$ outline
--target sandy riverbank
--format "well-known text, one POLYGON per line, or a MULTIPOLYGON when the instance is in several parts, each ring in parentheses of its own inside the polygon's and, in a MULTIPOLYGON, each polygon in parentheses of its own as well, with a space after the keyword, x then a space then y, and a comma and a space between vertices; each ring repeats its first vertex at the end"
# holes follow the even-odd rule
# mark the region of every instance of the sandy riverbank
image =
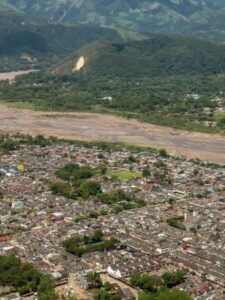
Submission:
POLYGON ((91 113, 54 113, 38 112, 26 109, 11 108, 5 105, 0 105, 0 130, 5 132, 12 133, 20 132, 29 133, 33 135, 40 134, 47 136, 56 136, 60 138, 94 141, 125 142, 131 144, 163 148, 174 154, 187 156, 189 158, 198 158, 211 161, 225 163, 225 136, 190 132, 144 123, 138 121, 105 114, 91 113))

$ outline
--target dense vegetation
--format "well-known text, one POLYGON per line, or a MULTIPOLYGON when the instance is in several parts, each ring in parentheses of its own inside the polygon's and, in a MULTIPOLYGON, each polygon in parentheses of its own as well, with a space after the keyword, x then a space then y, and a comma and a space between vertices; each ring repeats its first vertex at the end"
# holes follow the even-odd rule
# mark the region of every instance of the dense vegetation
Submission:
POLYGON ((111 79, 106 77, 93 78, 75 74, 71 75, 57 76, 48 75, 43 73, 20 77, 15 84, 10 86, 5 82, 0 83, 0 99, 27 107, 36 108, 46 110, 71 111, 84 111, 88 110, 92 111, 116 113, 128 117, 138 118, 143 121, 161 125, 190 130, 210 132, 223 132, 225 127, 223 122, 224 114, 215 112, 216 108, 221 106, 214 99, 219 98, 222 102, 222 108, 224 104, 224 75, 202 76, 179 76, 143 78, 136 79, 132 78, 128 79, 116 78, 111 79), (216 122, 217 126, 213 126, 207 125, 211 122, 216 122))
POLYGON ((132 285, 137 287, 144 291, 139 294, 138 299, 145 300, 189 300, 193 299, 186 293, 175 289, 171 290, 170 289, 184 282, 185 282, 185 271, 179 271, 173 272, 168 272, 164 273, 161 277, 152 276, 147 274, 136 274, 132 275, 130 281, 132 285))
POLYGON ((47 138, 41 135, 37 135, 36 137, 33 137, 28 134, 18 134, 10 136, 11 135, 5 134, 1 134, 0 137, 0 153, 9 153, 12 151, 18 150, 22 145, 34 145, 42 147, 53 144, 56 142, 60 142, 61 141, 57 141, 57 139, 53 137, 47 138))
POLYGON ((113 0, 109 1, 101 0, 80 0, 72 5, 70 0, 40 0, 36 1, 24 0, 2 0, 0 6, 0 10, 6 10, 7 7, 29 15, 41 17, 58 22, 63 22, 72 24, 78 22, 96 24, 105 26, 118 27, 128 29, 134 29, 143 32, 178 33, 198 36, 220 41, 224 41, 224 0, 175 0, 158 0, 157 2, 153 0, 146 1, 132 0, 123 0, 119 1, 113 0))
POLYGON ((145 204, 144 200, 136 198, 134 195, 128 194, 126 193, 122 190, 117 190, 117 191, 109 193, 106 193, 98 194, 97 201, 101 201, 102 203, 114 205, 113 206, 114 211, 118 213, 118 212, 131 209, 138 208, 145 206, 145 204))
POLYGON ((186 37, 155 36, 149 39, 141 41, 131 41, 127 43, 118 43, 94 42, 81 48, 76 55, 76 57, 63 64, 56 67, 55 70, 60 74, 66 73, 71 73, 74 68, 75 63, 80 56, 84 57, 86 62, 83 68, 84 75, 89 76, 106 76, 114 78, 118 76, 122 78, 127 77, 132 78, 136 78, 148 76, 184 75, 192 75, 197 74, 206 75, 219 73, 225 70, 224 53, 225 47, 222 45, 216 45, 209 42, 186 37))
POLYGON ((186 293, 186 292, 174 289, 175 290, 161 289, 156 293, 154 295, 143 292, 139 294, 139 300, 193 300, 193 298, 186 293))
POLYGON ((183 271, 178 271, 174 272, 167 272, 162 275, 162 277, 151 276, 147 274, 136 274, 132 275, 130 280, 132 285, 136 286, 143 290, 147 292, 155 292, 159 289, 157 288, 164 286, 170 288, 174 287, 184 282, 185 282, 185 274, 187 274, 183 271))
POLYGON ((29 292, 38 292, 38 300, 54 300, 58 299, 54 291, 54 286, 53 282, 51 278, 42 274, 38 271, 31 265, 27 263, 22 263, 19 258, 12 256, 0 256, 0 286, 7 286, 12 287, 16 290, 19 291, 21 295, 25 294, 29 292))
POLYGON ((167 221, 169 225, 178 229, 182 230, 186 230, 186 228, 184 224, 182 223, 184 220, 184 218, 182 217, 173 217, 169 219, 167 220, 169 221, 167 221))
MULTIPOLYGON (((136 198, 134 195, 126 193, 122 190, 118 190, 114 192, 106 193, 102 193, 101 185, 100 182, 95 179, 88 180, 94 176, 104 175, 107 170, 106 166, 101 165, 95 169, 93 169, 88 166, 80 166, 76 164, 69 163, 57 171, 56 175, 64 181, 55 181, 51 183, 51 189, 53 193, 59 195, 76 200, 81 198, 85 200, 90 197, 96 201, 104 203, 112 206, 112 211, 116 213, 126 210, 143 207, 145 204, 144 200, 136 198)), ((81 216, 77 217, 75 221, 80 221, 89 218, 96 218, 100 215, 104 215, 108 213, 104 211, 100 213, 93 211, 87 216, 81 216)))
POLYGON ((120 41, 122 40, 120 36, 115 30, 85 25, 66 26, 57 24, 43 22, 13 13, 0 13, 0 71, 33 68, 40 68, 45 67, 57 62, 61 59, 74 52, 86 44, 96 40, 120 41))
POLYGON ((115 248, 118 243, 118 241, 114 238, 110 238, 108 239, 104 238, 104 237, 101 231, 95 231, 93 235, 81 237, 76 237, 68 239, 63 243, 64 246, 67 251, 80 257, 86 253, 97 251, 105 251, 110 250, 115 248))
POLYGON ((96 218, 100 216, 106 215, 110 212, 118 213, 124 210, 139 208, 145 206, 145 201, 134 196, 133 194, 127 193, 122 190, 117 190, 114 192, 102 193, 101 186, 100 182, 93 178, 90 180, 91 177, 96 176, 100 176, 105 174, 107 170, 106 166, 102 165, 94 169, 87 166, 80 166, 76 164, 69 163, 67 164, 56 172, 57 176, 64 181, 55 181, 51 183, 51 189, 53 193, 59 195, 72 199, 85 201, 89 198, 97 202, 101 202, 105 204, 109 205, 108 210, 103 209, 99 211, 91 210, 87 215, 83 215, 77 216, 74 220, 75 222, 79 222, 87 219, 96 218))
POLYGON ((115 291, 114 290, 108 291, 106 289, 102 288, 98 290, 94 293, 94 300, 120 300, 122 299, 119 294, 115 291))
POLYGON ((73 180, 87 179, 92 177, 95 173, 95 172, 91 167, 87 166, 80 166, 77 164, 76 164, 71 163, 67 164, 56 172, 57 176, 64 180, 70 180, 75 181, 73 180))
POLYGON ((93 299, 96 300, 119 300, 123 299, 121 297, 110 283, 108 282, 103 283, 101 279, 100 274, 96 272, 90 272, 88 273, 87 273, 86 277, 88 284, 89 289, 94 289, 93 299))
MULTIPOLYGON (((2 191, 0 189, 0 200, 3 200, 4 199, 4 195, 2 191)), ((1 177, 1 173, 0 175, 1 177)))
POLYGON ((90 178, 96 174, 94 173, 99 171, 95 170, 87 166, 80 166, 76 164, 67 164, 56 172, 57 176, 62 179, 68 181, 68 183, 63 182, 59 181, 56 181, 51 184, 51 189, 54 194, 62 195, 69 198, 76 199, 79 197, 84 197, 94 196, 98 194, 102 193, 100 183, 97 181, 90 180, 92 181, 85 180, 90 178))
POLYGON ((91 25, 77 25, 70 26, 54 23, 49 23, 17 14, 15 12, 7 13, 0 13, 0 70, 15 69, 32 67, 33 68, 40 68, 52 65, 57 64, 53 69, 61 73, 69 70, 71 72, 74 68, 76 59, 82 54, 85 58, 86 62, 85 67, 85 74, 91 74, 94 76, 117 75, 122 76, 137 77, 167 75, 182 74, 214 74, 225 70, 224 56, 224 46, 216 45, 205 41, 187 37, 153 35, 149 34, 137 40, 135 34, 127 38, 125 33, 108 28, 91 25), (58 65, 60 59, 64 62, 58 65), (127 40, 136 40, 125 43, 127 40))

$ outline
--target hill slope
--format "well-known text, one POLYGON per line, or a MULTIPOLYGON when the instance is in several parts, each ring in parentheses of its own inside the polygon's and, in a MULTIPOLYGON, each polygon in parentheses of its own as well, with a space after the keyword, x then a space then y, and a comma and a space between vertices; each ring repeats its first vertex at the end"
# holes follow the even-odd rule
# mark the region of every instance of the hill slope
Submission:
POLYGON ((99 25, 104 25, 132 29, 145 32, 164 33, 182 33, 209 38, 213 40, 225 41, 225 26, 224 22, 225 12, 225 0, 145 0, 141 1, 137 0, 48 0, 38 0, 34 1, 26 0, 3 0, 2 5, 9 5, 15 9, 28 15, 43 17, 57 22, 74 23, 80 22, 83 23, 93 23, 99 25))
POLYGON ((157 36, 148 40, 131 42, 125 44, 115 43, 109 43, 95 42, 82 47, 74 57, 70 59, 54 68, 55 74, 62 74, 74 72, 78 72, 93 76, 128 77, 159 76, 169 75, 194 74, 208 75, 225 71, 225 47, 216 45, 203 41, 192 38, 186 38, 162 36, 157 36))
POLYGON ((51 24, 42 22, 21 16, 14 13, 0 13, 0 69, 3 70, 23 68, 27 68, 29 65, 33 67, 36 66, 40 67, 43 64, 51 65, 53 63, 75 51, 86 44, 96 40, 117 41, 122 41, 121 37, 115 30, 86 25, 66 26, 58 24, 51 24))

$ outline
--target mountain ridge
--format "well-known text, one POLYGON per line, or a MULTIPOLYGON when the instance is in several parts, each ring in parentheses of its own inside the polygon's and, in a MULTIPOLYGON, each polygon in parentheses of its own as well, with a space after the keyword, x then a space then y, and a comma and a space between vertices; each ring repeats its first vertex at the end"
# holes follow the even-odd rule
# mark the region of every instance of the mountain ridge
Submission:
POLYGON ((50 21, 69 24, 82 23, 88 23, 103 26, 115 27, 145 32, 171 34, 181 34, 192 35, 218 41, 225 41, 225 27, 224 23, 225 13, 225 0, 219 0, 215 1, 211 0, 152 0, 145 1, 133 0, 47 0, 40 0, 33 2, 29 0, 5 0, 0 7, 5 7, 12 8, 28 16, 42 17, 50 21))

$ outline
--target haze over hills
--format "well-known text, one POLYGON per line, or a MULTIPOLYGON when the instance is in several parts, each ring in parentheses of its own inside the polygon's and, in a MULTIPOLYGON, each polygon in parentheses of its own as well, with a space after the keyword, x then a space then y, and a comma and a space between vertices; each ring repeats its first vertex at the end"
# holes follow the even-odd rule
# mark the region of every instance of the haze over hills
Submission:
POLYGON ((129 29, 145 32, 164 33, 180 33, 188 35, 192 35, 210 39, 216 41, 225 41, 225 26, 224 22, 225 16, 225 0, 157 0, 146 0, 142 1, 136 0, 50 0, 40 0, 36 1, 24 0, 6 0, 1 3, 0 9, 12 9, 30 16, 37 16, 53 21, 63 23, 89 23, 106 26, 129 29))

